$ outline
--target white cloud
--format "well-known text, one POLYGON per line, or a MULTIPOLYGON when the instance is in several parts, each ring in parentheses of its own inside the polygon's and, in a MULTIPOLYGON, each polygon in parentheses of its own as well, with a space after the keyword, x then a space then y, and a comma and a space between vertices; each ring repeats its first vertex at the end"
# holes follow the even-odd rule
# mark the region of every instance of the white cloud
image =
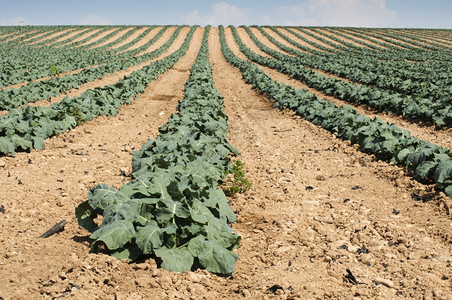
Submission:
POLYGON ((22 17, 17 17, 15 18, 9 19, 0 21, 0 25, 6 25, 4 26, 11 25, 31 25, 31 23, 29 21, 22 17))
POLYGON ((285 17, 283 25, 296 25, 319 26, 343 26, 366 27, 374 27, 383 26, 396 17, 396 12, 386 7, 386 0, 309 0, 294 6, 288 6, 282 7, 277 11, 280 15, 285 17))
POLYGON ((87 16, 80 21, 80 25, 114 25, 112 24, 114 23, 107 19, 95 14, 91 14, 87 16))
POLYGON ((226 25, 239 25, 247 23, 249 9, 243 9, 225 2, 219 2, 211 6, 212 9, 211 12, 204 16, 201 16, 197 10, 191 12, 187 15, 181 17, 182 22, 186 24, 193 25, 203 25, 201 26, 209 25, 216 26, 221 24, 226 25))

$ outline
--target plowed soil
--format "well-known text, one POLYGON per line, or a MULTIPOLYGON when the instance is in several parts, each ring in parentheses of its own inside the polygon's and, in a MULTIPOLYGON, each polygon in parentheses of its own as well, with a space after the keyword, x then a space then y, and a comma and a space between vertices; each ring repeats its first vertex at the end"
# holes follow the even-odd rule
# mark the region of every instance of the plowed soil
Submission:
MULTIPOLYGON (((153 260, 130 264, 103 254, 89 254, 89 233, 78 226, 74 213, 75 207, 87 199, 88 190, 96 184, 105 183, 118 188, 130 179, 132 150, 140 148, 148 138, 156 138, 159 128, 175 110, 177 101, 183 98, 183 89, 200 46, 203 28, 198 28, 190 47, 174 67, 149 85, 146 91, 114 117, 99 117, 72 130, 47 140, 45 149, 0 158, 0 299, 291 299, 451 299, 452 281, 452 235, 451 200, 435 190, 412 179, 403 168, 383 162, 361 152, 347 142, 287 111, 273 108, 269 100, 244 82, 239 70, 227 63, 220 50, 218 28, 212 28, 209 39, 210 56, 215 84, 225 100, 225 110, 229 118, 229 141, 243 153, 237 158, 244 163, 247 178, 252 182, 252 190, 228 199, 237 216, 237 222, 231 226, 242 236, 234 278, 223 278, 202 270, 180 274, 160 269, 153 260), (64 230, 45 239, 38 237, 62 219, 68 220, 64 230)), ((276 80, 291 84, 290 80, 275 73, 267 73, 276 80)), ((237 47, 228 37, 228 45, 239 55, 237 47)), ((410 129, 411 123, 403 123, 404 127, 410 129)))

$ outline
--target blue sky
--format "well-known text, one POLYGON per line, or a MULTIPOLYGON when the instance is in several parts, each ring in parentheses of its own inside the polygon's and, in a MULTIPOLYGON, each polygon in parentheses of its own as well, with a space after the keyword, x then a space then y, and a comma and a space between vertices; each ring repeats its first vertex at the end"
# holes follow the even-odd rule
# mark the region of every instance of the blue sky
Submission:
POLYGON ((0 0, 0 25, 75 25, 82 24, 105 25, 132 24, 142 25, 147 24, 155 24, 162 25, 166 24, 231 25, 293 25, 316 26, 397 27, 434 28, 445 28, 452 29, 452 1, 448 0, 290 0, 281 1, 269 0, 252 1, 224 0, 220 1, 196 0, 150 0, 146 1, 134 0, 70 0, 0 0))

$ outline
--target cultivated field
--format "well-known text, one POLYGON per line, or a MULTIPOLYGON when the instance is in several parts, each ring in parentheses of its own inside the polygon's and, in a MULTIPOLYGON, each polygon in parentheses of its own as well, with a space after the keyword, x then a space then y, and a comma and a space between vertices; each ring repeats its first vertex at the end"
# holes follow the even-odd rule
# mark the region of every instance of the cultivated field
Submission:
POLYGON ((240 27, 156 26, 71 26, 39 27, 0 27, 0 299, 304 299, 451 299, 452 278, 452 30, 245 26, 240 27), (243 163, 246 178, 253 184, 250 190, 230 196, 232 164, 243 163), (64 229, 44 239, 41 235, 61 220, 67 220, 64 229))

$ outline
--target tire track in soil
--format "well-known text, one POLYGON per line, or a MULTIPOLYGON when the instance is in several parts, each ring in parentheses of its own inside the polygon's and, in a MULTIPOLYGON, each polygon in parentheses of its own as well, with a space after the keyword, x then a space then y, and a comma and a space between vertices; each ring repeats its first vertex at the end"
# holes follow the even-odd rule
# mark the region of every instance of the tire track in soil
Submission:
POLYGON ((449 217, 432 205, 414 201, 410 193, 429 195, 421 184, 403 176, 402 168, 374 160, 322 129, 296 116, 292 112, 273 109, 268 100, 243 82, 240 72, 226 63, 217 50, 212 55, 215 83, 224 97, 230 128, 230 142, 243 153, 238 159, 243 161, 253 188, 248 194, 235 196, 230 201, 239 221, 232 225, 242 237, 242 244, 238 250, 237 277, 228 287, 229 292, 256 299, 265 297, 268 288, 277 283, 285 289, 280 299, 327 298, 349 299, 355 296, 372 299, 424 297, 436 297, 446 299, 452 284, 450 264, 451 256, 452 223, 449 217), (348 268, 361 284, 355 285, 344 281, 348 268))
MULTIPOLYGON (((372 118, 377 117, 388 123, 395 123, 401 128, 406 129, 411 131, 412 135, 419 138, 452 150, 452 128, 446 128, 438 129, 434 126, 406 120, 395 114, 384 112, 378 112, 363 104, 361 105, 344 101, 334 97, 326 95, 322 92, 308 86, 295 79, 288 76, 268 67, 258 65, 264 72, 275 80, 293 86, 298 89, 304 88, 310 93, 314 94, 318 97, 329 101, 340 107, 345 104, 353 106, 357 112, 372 118)), ((246 32, 241 32, 240 35, 244 44, 254 52, 259 54, 263 53, 249 37, 246 32)), ((239 48, 228 28, 226 32, 228 40, 237 49, 239 48)), ((270 47, 275 48, 274 50, 280 51, 276 47, 276 46, 263 36, 259 36, 260 40, 270 47)), ((311 69, 325 76, 338 79, 349 82, 351 82, 347 80, 315 69, 311 69)), ((234 53, 243 59, 249 60, 238 50, 234 53)))
MULTIPOLYGON (((30 106, 48 106, 54 103, 60 102, 65 97, 78 97, 87 90, 105 86, 116 83, 116 82, 135 71, 139 70, 148 65, 152 62, 163 58, 177 50, 182 44, 190 29, 188 27, 181 30, 178 37, 176 39, 166 52, 156 58, 141 63, 130 67, 125 70, 121 70, 103 77, 86 83, 78 87, 58 96, 51 97, 50 100, 43 100, 28 104, 30 106)), ((167 30, 160 39, 155 42, 156 43, 145 51, 147 53, 159 48, 167 41, 168 41, 174 31, 167 30)))
MULTIPOLYGON (((105 255, 88 254, 87 232, 78 226, 74 214, 74 208, 87 198, 88 189, 99 183, 105 183, 117 187, 130 180, 119 173, 131 174, 132 149, 138 150, 150 137, 155 139, 159 128, 175 110, 177 100, 183 98, 184 84, 188 78, 191 67, 199 50, 203 29, 199 28, 195 33, 189 51, 175 64, 174 68, 161 75, 157 81, 152 82, 138 100, 122 107, 119 114, 114 117, 99 117, 76 128, 46 141, 46 149, 29 153, 18 153, 15 158, 1 158, 0 177, 2 189, 0 196, 0 202, 4 207, 5 212, 0 219, 0 241, 3 245, 0 249, 0 284, 2 288, 2 297, 18 299, 31 299, 57 297, 68 291, 76 298, 89 298, 98 297, 106 300, 114 295, 130 294, 137 291, 137 285, 131 278, 138 276, 152 278, 149 271, 142 270, 138 274, 132 266, 105 255), (69 221, 64 231, 47 239, 37 239, 38 236, 63 218, 69 221), (171 95, 171 99, 159 100, 162 94, 171 95), (80 289, 74 288, 73 283, 80 289)), ((163 288, 158 291, 144 292, 142 297, 165 292, 163 288)))

